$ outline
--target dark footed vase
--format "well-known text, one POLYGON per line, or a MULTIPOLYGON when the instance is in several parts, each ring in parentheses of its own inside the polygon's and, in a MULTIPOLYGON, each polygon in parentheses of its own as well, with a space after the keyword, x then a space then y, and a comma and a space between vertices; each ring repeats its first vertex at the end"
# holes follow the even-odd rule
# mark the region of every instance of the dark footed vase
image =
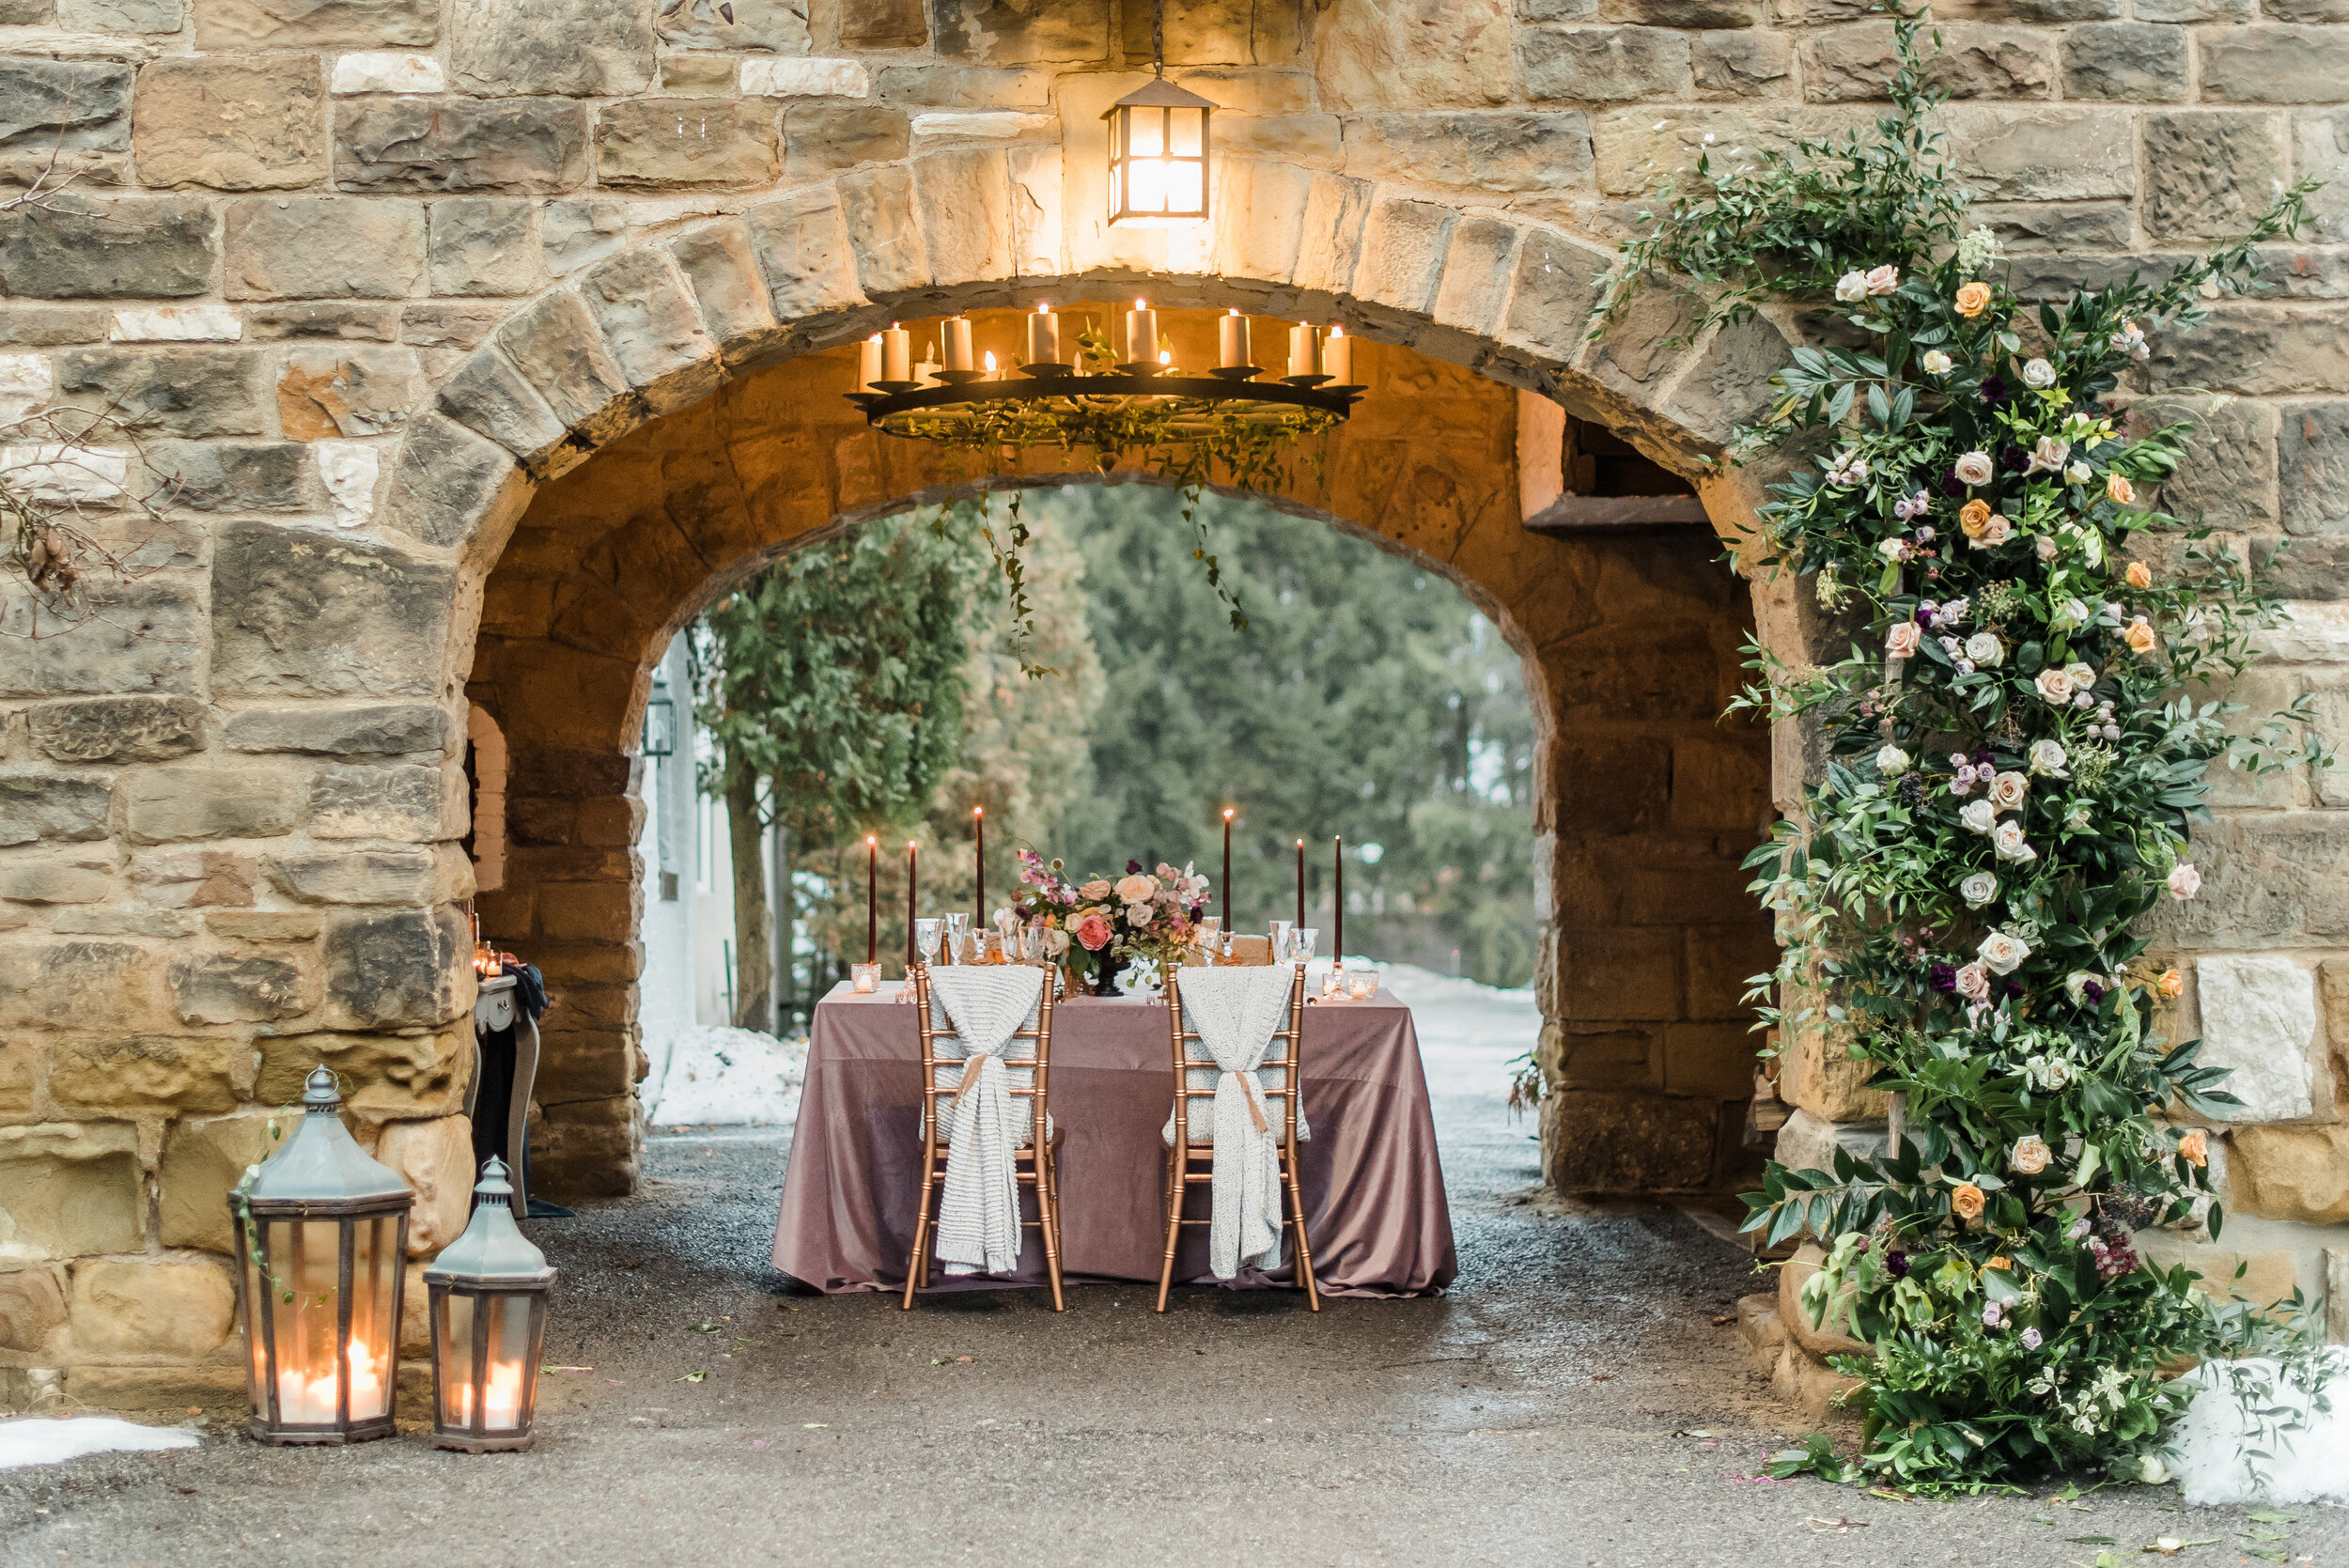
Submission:
POLYGON ((1095 997, 1112 998, 1124 995, 1117 981, 1123 965, 1105 951, 1095 959, 1097 967, 1090 993, 1095 997))

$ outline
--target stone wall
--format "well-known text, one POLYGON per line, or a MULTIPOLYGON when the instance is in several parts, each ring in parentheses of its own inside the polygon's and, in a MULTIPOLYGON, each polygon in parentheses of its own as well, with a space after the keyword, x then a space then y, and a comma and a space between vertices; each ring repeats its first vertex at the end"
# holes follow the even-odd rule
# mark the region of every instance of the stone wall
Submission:
MULTIPOLYGON (((1702 146, 1729 158, 1857 115, 1886 35, 1842 0, 1348 0, 1171 8, 1169 71, 1220 102, 1213 223, 1136 235, 1104 229, 1100 109, 1141 80, 1147 12, 1108 0, 737 0, 732 23, 697 0, 663 19, 649 1, 12 0, 0 9, 0 174, 27 196, 0 211, 0 412, 109 405, 139 424, 140 447, 33 474, 108 534, 107 484, 154 472, 181 481, 165 526, 139 535, 133 581, 91 580, 82 619, 0 593, 0 1397, 54 1384, 94 1403, 174 1405, 229 1389, 221 1196, 313 1061, 350 1072, 360 1133, 448 1204, 465 1074, 461 749, 477 639, 623 650, 752 554, 930 481, 801 396, 789 449, 686 439, 795 376, 847 378, 823 353, 900 316, 1147 290, 1158 303, 1330 318, 1413 354, 1395 396, 1496 383, 1549 396, 1689 474, 1750 409, 1794 323, 1763 320, 1682 346, 1685 302, 1659 290, 1603 342, 1583 339, 1591 281, 1642 190, 1702 146), (550 529, 564 474, 610 448, 604 527, 550 529), (762 462, 773 512, 711 549, 693 531, 762 462)), ((1441 485, 1326 510, 1447 565, 1506 608, 1550 691, 1554 910, 1545 993, 1548 1170, 1568 1185, 1686 1186, 1739 1087, 1728 1066, 1747 904, 1723 865, 1766 809, 1741 740, 1707 723, 1745 615, 1692 550, 1511 543, 1504 505, 1478 526, 1498 552, 1460 567, 1441 485), (1580 988, 1620 973, 1637 1008, 1580 988)), ((2349 30, 2299 0, 1985 0, 1946 8, 1952 145, 2031 287, 2054 288, 2236 225, 2278 180, 2349 163, 2349 30)), ((2232 795, 2197 849, 2210 890, 2166 939, 2200 971, 2182 1010, 2260 1089, 2225 1157, 2255 1283, 2343 1272, 2341 784, 2322 775, 2232 795)), ((2211 331, 2157 355, 2142 390, 2195 398, 2214 435, 2175 495, 2238 536, 2300 611, 2256 688, 2315 691, 2327 733, 2343 729, 2343 443, 2349 397, 2340 193, 2326 193, 2311 241, 2272 252, 2266 298, 2219 306, 2211 331)), ((503 714, 580 707, 595 734, 516 759, 512 883, 600 885, 575 911, 533 906, 534 937, 576 918, 599 967, 568 975, 583 1001, 549 1131, 581 1186, 628 1165, 630 955, 623 918, 631 654, 548 664, 537 685, 482 668, 503 714)), ((1867 1133, 1876 1114, 1821 1042, 1797 1045, 1793 1152, 1867 1133)), ((1388 455, 1461 484, 1505 461, 1408 427, 1388 455)), ((1765 639, 1797 656, 1815 634, 1804 604, 1771 589, 1754 606, 1765 639)), ((1708 505, 1733 536, 1750 514, 1737 480, 1708 481, 1708 505)), ((1775 737, 1778 805, 1803 777, 1801 737, 1775 737)))

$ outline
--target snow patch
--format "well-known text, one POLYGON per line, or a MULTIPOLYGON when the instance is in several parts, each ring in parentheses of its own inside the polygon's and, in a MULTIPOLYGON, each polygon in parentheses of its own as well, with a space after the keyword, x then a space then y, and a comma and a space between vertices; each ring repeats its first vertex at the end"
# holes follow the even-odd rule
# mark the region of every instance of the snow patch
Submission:
POLYGON ((648 1120, 655 1126, 710 1125, 788 1125, 796 1121, 807 1050, 804 1039, 787 1041, 747 1029, 707 1026, 683 1029, 664 1041, 647 1043, 647 1058, 662 1065, 657 1086, 647 1078, 648 1120))
POLYGON ((2202 1389, 2173 1431, 2167 1461, 2188 1505, 2208 1506, 2259 1501, 2295 1503, 2327 1498, 2349 1499, 2349 1348, 2327 1351, 2330 1371, 2325 1386, 2332 1408, 2326 1414, 2311 1414, 2308 1398, 2278 1376, 2278 1362, 2264 1358, 2232 1364, 2238 1371, 2275 1381, 2272 1399, 2239 1395, 2212 1366, 2199 1367, 2180 1380, 2202 1389), (2248 1411, 2255 1405, 2280 1421, 2288 1411, 2305 1423, 2298 1431, 2276 1432, 2248 1411), (2271 1456, 2257 1463, 2266 1481, 2263 1486, 2244 1455, 2253 1447, 2271 1456))
POLYGON ((86 1417, 60 1419, 26 1417, 0 1421, 0 1471, 20 1467, 61 1463, 84 1456, 111 1452, 149 1452, 193 1448, 199 1443, 195 1434, 182 1429, 151 1427, 112 1418, 86 1417))

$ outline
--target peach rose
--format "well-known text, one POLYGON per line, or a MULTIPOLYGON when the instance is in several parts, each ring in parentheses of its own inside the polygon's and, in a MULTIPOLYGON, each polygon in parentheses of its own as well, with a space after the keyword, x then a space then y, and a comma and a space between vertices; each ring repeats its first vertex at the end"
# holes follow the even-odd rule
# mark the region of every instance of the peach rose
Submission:
POLYGON ((2152 653, 2157 644, 2157 636, 2144 617, 2140 616, 2133 619, 2125 633, 2125 642, 2130 650, 2140 655, 2152 653))
POLYGON ((1970 1183, 1961 1183, 1952 1189, 1951 1200, 1952 1211, 1963 1219, 1971 1220, 1980 1217, 1983 1210, 1985 1201, 1983 1189, 1970 1183))
POLYGON ((1901 621, 1889 629, 1887 641, 1887 657, 1895 660, 1905 660, 1914 656, 1921 641, 1921 628, 1913 621, 1901 621))
POLYGON ((2132 561, 2127 566, 2125 572, 2125 582, 2130 588, 2140 589, 2149 588, 2152 584, 2152 575, 2149 566, 2141 561, 2132 561))
POLYGON ((1986 1270, 2012 1271, 2012 1261, 2007 1255, 1998 1254, 1985 1261, 1983 1266, 1986 1270))
POLYGON ((2010 1168, 2018 1173, 2026 1175, 2037 1175, 2046 1170, 2050 1160, 2052 1152, 2048 1144, 2038 1135, 2032 1134, 2018 1139, 2013 1147, 2010 1157, 2010 1168))
POLYGON ((1962 285, 1955 297, 1954 305, 1959 316, 1968 318, 1980 318, 1991 301, 1991 290, 1988 285, 1976 281, 1962 285))
POLYGON ((2182 994, 2183 981, 2181 970, 2173 967, 2167 970, 2158 977, 2155 987, 2158 995, 2165 999, 2174 999, 2182 994))
POLYGON ((2135 497, 2132 484, 2124 475, 2115 473, 2108 475, 2106 489, 2108 499, 2117 504, 2126 505, 2133 504, 2135 497))
POLYGON ((1992 514, 1990 505, 1983 499, 1976 498, 1967 502, 1960 511, 1959 520, 1961 529, 1968 538, 1979 538, 1992 514))
POLYGON ((1077 940, 1090 952, 1100 952, 1110 941, 1113 934, 1111 924, 1099 912, 1096 911, 1087 913, 1077 924, 1075 934, 1077 940))
POLYGON ((2205 1167, 2207 1163, 2207 1137, 2202 1128, 2191 1128, 2180 1140, 2177 1152, 2190 1163, 2198 1167, 2205 1167))

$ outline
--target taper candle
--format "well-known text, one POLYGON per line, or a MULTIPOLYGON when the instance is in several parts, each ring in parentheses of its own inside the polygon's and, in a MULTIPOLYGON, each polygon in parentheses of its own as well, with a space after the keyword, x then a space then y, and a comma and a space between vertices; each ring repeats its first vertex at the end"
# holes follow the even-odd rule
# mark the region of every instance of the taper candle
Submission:
POLYGON ((1342 835, 1337 835, 1333 842, 1333 928, 1330 953, 1334 961, 1342 966, 1344 952, 1343 940, 1345 900, 1343 880, 1344 843, 1342 835))
POLYGON ((882 379, 883 362, 882 335, 877 332, 860 345, 860 362, 858 390, 862 392, 871 392, 875 390, 873 383, 882 379))
POLYGON ((1236 307, 1219 321, 1219 368, 1244 367, 1252 365, 1250 319, 1236 307))
POLYGON ((1219 906, 1223 916, 1226 930, 1234 928, 1231 896, 1232 873, 1231 866, 1231 842, 1234 809, 1226 807, 1222 813, 1223 832, 1221 881, 1219 885, 1219 906))
POLYGON ((882 343, 883 380, 903 381, 910 380, 911 357, 910 333, 894 321, 891 326, 880 334, 882 343))
POLYGON ((1305 841, 1299 837, 1296 842, 1296 927, 1300 930, 1304 927, 1306 915, 1305 901, 1305 841))
POLYGON ((866 963, 878 963, 878 853, 877 835, 868 835, 868 950, 866 963))
POLYGON ((1133 310, 1127 312, 1125 317, 1127 357, 1128 363, 1151 365, 1159 363, 1158 333, 1155 311, 1149 308, 1145 300, 1137 298, 1133 310))
POLYGON ((943 367, 950 370, 966 371, 972 368, 972 325, 966 316, 957 315, 944 321, 944 346, 943 367))
POLYGON ((910 839, 907 844, 907 969, 910 976, 916 962, 915 925, 917 917, 918 847, 916 841, 910 839))
POLYGON ((1336 385, 1353 384, 1351 366, 1352 339, 1345 336, 1342 326, 1333 325, 1323 346, 1323 368, 1336 385))
POLYGON ((974 852, 976 924, 983 931, 988 923, 986 908, 984 872, 984 823, 983 807, 974 805, 972 809, 975 846, 974 852))
POLYGON ((1062 364, 1058 316, 1050 309, 1049 303, 1039 302, 1035 312, 1027 318, 1028 339, 1027 360, 1031 364, 1062 364))

